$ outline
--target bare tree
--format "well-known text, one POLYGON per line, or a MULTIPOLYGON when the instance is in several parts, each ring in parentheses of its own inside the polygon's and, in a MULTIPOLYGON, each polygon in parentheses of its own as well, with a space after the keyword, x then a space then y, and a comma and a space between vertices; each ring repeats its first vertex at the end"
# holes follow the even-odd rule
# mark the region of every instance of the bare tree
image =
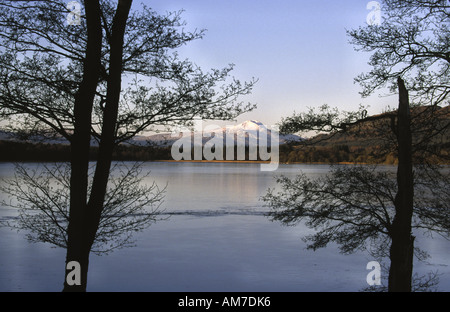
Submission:
POLYGON ((80 17, 79 25, 67 25, 65 17, 70 14, 65 1, 50 0, 46 1, 3 1, 0 5, 0 44, 2 48, 0 72, 0 117, 7 122, 10 129, 48 136, 62 136, 71 143, 71 166, 69 222, 67 226, 67 253, 66 262, 79 261, 82 270, 81 285, 72 286, 65 283, 64 291, 86 290, 89 254, 95 241, 104 210, 113 152, 115 146, 152 127, 163 125, 189 124, 193 117, 231 119, 244 112, 253 109, 253 105, 237 102, 238 97, 249 93, 255 82, 243 83, 235 79, 226 81, 233 66, 205 73, 188 60, 179 60, 174 50, 187 43, 203 36, 203 31, 185 32, 178 12, 161 16, 143 6, 141 11, 130 12, 132 0, 106 1, 92 0, 84 1, 84 13, 80 17), (91 187, 89 183, 89 151, 92 137, 99 143, 99 152, 91 187))
MULTIPOLYGON (((450 193, 448 189, 450 174, 439 166, 429 163, 417 163, 413 170, 412 136, 408 115, 409 108, 406 89, 399 79, 400 93, 400 106, 395 129, 398 142, 395 147, 399 156, 397 175, 374 166, 361 165, 357 166, 335 166, 326 177, 315 180, 303 175, 293 179, 282 177, 277 180, 281 187, 281 191, 277 193, 272 189, 263 198, 271 209, 268 217, 287 225, 294 225, 301 221, 319 231, 305 239, 311 242, 308 248, 315 249, 324 247, 331 242, 339 243, 342 252, 348 254, 360 249, 374 251, 376 255, 390 256, 390 262, 388 291, 412 291, 414 242, 413 229, 419 229, 437 233, 450 238, 450 216, 449 209, 450 193)), ((342 125, 330 123, 329 114, 327 110, 324 115, 314 115, 313 119, 306 120, 306 115, 302 116, 306 129, 310 129, 312 124, 318 125, 318 120, 323 128, 327 123, 330 129, 338 127, 342 129, 350 127, 348 116, 341 117, 342 125)), ((374 118, 390 120, 391 113, 374 118)), ((358 127, 362 121, 353 121, 353 127, 358 127)), ((416 255, 423 256, 422 252, 416 249, 416 255)), ((423 159, 421 153, 416 161, 423 159)))
MULTIPOLYGON (((18 230, 25 230, 27 239, 32 242, 44 242, 66 249, 68 245, 68 231, 70 199, 70 166, 66 163, 58 163, 33 166, 16 163, 15 178, 3 181, 0 190, 9 196, 9 201, 3 200, 1 204, 18 209, 18 220, 5 221, 5 225, 18 230)), ((160 207, 164 197, 164 189, 160 189, 155 183, 148 184, 149 173, 144 173, 139 163, 133 163, 129 165, 125 163, 116 163, 111 170, 112 174, 105 197, 104 207, 91 251, 96 254, 106 254, 118 248, 133 246, 133 240, 132 233, 143 230, 158 220, 162 220, 160 207)), ((90 181, 88 190, 90 194, 92 186, 93 166, 91 166, 89 173, 90 181)))
MULTIPOLYGON (((304 222, 307 226, 318 231, 304 239, 309 242, 308 248, 314 250, 324 247, 331 242, 336 242, 340 247, 341 252, 348 254, 358 250, 366 250, 377 256, 389 256, 390 235, 395 214, 395 199, 397 191, 397 185, 395 173, 375 166, 363 165, 334 165, 330 174, 318 179, 312 179, 303 174, 292 179, 282 176, 276 179, 282 189, 278 191, 272 189, 263 198, 271 209, 269 213, 270 218, 283 224, 291 226, 304 222)), ((415 174, 420 177, 414 185, 416 195, 414 199, 412 228, 428 231, 446 236, 450 234, 449 222, 450 218, 448 200, 450 195, 445 181, 449 176, 448 172, 439 177, 422 177, 423 171, 415 174)))
POLYGON ((291 225, 305 219, 307 225, 320 231, 307 239, 313 242, 310 247, 314 249, 326 246, 331 240, 341 245, 341 250, 346 253, 369 246, 378 246, 375 250, 384 255, 389 255, 390 261, 388 291, 411 291, 412 287, 414 242, 413 229, 418 228, 441 234, 448 238, 450 234, 448 205, 450 198, 448 189, 449 173, 438 164, 450 161, 442 143, 450 128, 450 116, 448 106, 449 80, 449 31, 448 27, 449 7, 447 1, 404 1, 384 0, 385 18, 380 26, 372 25, 349 31, 353 44, 363 51, 373 52, 370 62, 373 68, 369 73, 360 75, 356 80, 363 86, 362 96, 367 96, 390 83, 391 91, 399 94, 399 108, 374 116, 367 116, 367 111, 362 107, 359 111, 342 113, 324 105, 318 113, 311 109, 308 113, 294 115, 283 120, 280 128, 282 132, 317 131, 330 133, 308 141, 303 144, 316 144, 335 135, 363 133, 381 138, 384 143, 380 149, 383 153, 394 152, 398 159, 397 175, 391 178, 387 173, 365 167, 335 167, 326 178, 313 181, 302 175, 294 180, 281 178, 282 191, 278 193, 271 191, 263 198, 273 209, 270 215, 272 219, 291 225))
POLYGON ((450 61, 449 42, 449 28, 448 21, 450 17, 450 6, 447 0, 384 0, 382 4, 383 19, 379 25, 371 25, 348 31, 350 38, 350 43, 354 45, 357 51, 372 52, 369 64, 373 68, 367 73, 363 73, 355 79, 363 87, 362 96, 368 96, 381 87, 390 86, 391 90, 395 93, 397 89, 397 78, 402 77, 410 94, 412 105, 443 105, 448 104, 448 95, 450 91, 450 83, 448 74, 450 61))

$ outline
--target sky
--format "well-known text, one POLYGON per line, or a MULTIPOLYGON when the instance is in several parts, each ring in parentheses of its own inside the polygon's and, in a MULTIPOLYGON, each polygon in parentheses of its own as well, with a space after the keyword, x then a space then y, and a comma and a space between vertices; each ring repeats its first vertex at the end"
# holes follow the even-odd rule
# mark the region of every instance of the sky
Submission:
POLYGON ((254 118, 267 125, 275 125, 284 117, 326 104, 344 110, 356 110, 360 104, 369 106, 369 114, 379 113, 389 105, 395 105, 397 100, 394 96, 385 97, 386 91, 381 91, 367 98, 361 98, 362 87, 354 82, 355 77, 370 70, 368 63, 370 54, 355 51, 345 31, 366 25, 366 19, 371 10, 367 8, 369 0, 316 0, 312 1, 296 0, 172 0, 168 1, 156 0, 134 0, 133 9, 139 10, 141 2, 161 14, 183 9, 182 19, 186 21, 186 30, 207 29, 205 38, 190 43, 179 50, 180 56, 188 58, 204 70, 212 68, 222 68, 231 63, 235 64, 235 68, 231 75, 242 81, 250 81, 253 77, 259 79, 251 95, 243 97, 240 100, 257 104, 257 110, 239 116, 237 123, 254 118))

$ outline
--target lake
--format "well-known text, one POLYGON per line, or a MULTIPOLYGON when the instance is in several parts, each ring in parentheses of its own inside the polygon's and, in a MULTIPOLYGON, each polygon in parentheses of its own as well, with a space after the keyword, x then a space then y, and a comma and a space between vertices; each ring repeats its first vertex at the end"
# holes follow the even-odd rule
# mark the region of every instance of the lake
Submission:
MULTIPOLYGON (((329 170, 328 165, 280 165, 276 172, 262 172, 259 164, 247 163, 196 163, 150 162, 144 164, 144 171, 150 171, 149 182, 155 181, 161 188, 168 184, 165 199, 161 207, 169 218, 154 224, 147 229, 135 235, 136 246, 118 250, 106 256, 91 255, 88 282, 88 291, 177 291, 182 292, 201 291, 272 291, 276 292, 319 291, 358 291, 366 287, 367 263, 374 260, 367 253, 361 252, 350 255, 341 255, 335 245, 316 251, 306 250, 306 244, 300 239, 312 231, 304 226, 286 227, 271 221, 264 215, 268 210, 260 199, 268 189, 276 186, 275 177, 282 174, 293 177, 301 171, 311 176, 325 175, 329 170)), ((0 227, 0 291, 61 291, 63 282, 65 250, 41 243, 33 244, 26 241, 24 233, 0 227)), ((430 238, 418 236, 415 241, 432 255, 426 262, 416 262, 414 270, 423 273, 436 270, 440 275, 439 291, 450 291, 450 242, 438 237, 430 238)), ((0 181, 14 176, 14 165, 10 163, 0 163, 0 181)), ((0 207, 0 218, 12 218, 18 211, 5 207, 0 207)), ((39 164, 26 164, 33 167, 39 164)))

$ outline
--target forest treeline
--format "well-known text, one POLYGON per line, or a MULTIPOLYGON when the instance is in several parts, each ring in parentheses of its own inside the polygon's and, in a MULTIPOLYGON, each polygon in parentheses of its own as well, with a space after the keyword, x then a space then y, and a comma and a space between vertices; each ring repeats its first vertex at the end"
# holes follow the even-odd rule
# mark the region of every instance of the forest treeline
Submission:
MULTIPOLYGON (((338 144, 327 143, 322 145, 306 146, 295 144, 284 144, 280 146, 280 152, 279 157, 280 163, 338 163, 397 164, 397 155, 392 152, 380 154, 381 149, 379 145, 370 145, 370 140, 364 145, 354 145, 342 143, 338 144)), ((0 141, 0 161, 10 162, 35 161, 43 162, 62 161, 70 161, 70 146, 61 144, 35 143, 12 141, 0 141)), ((113 159, 117 161, 145 161, 172 160, 171 151, 171 147, 121 145, 114 152, 113 159)), ((96 160, 98 149, 97 147, 91 147, 90 160, 96 160)), ((445 142, 442 152, 450 156, 450 142, 445 142)), ((247 154, 246 160, 250 159, 247 154)))
MULTIPOLYGON (((366 147, 346 145, 322 146, 315 146, 303 147, 287 145, 280 146, 280 163, 347 163, 370 164, 386 164, 390 165, 394 164, 398 164, 398 159, 395 152, 391 152, 381 155, 379 153, 379 146, 370 146, 366 147)), ((446 143, 445 150, 441 152, 450 157, 450 144, 446 143)))
MULTIPOLYGON (((19 161, 30 161, 49 162, 70 161, 70 146, 65 144, 34 143, 26 142, 0 140, 0 161, 19 161)), ((113 156, 113 160, 120 161, 142 161, 165 160, 171 160, 171 147, 136 146, 124 145, 119 145, 114 152, 113 156)), ((90 150, 90 160, 93 161, 97 159, 98 147, 92 146, 90 150)))

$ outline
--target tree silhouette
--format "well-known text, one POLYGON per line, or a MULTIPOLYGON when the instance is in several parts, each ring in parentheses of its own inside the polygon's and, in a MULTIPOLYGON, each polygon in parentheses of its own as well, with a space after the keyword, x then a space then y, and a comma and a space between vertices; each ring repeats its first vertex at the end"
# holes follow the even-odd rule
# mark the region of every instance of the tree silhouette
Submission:
POLYGON ((450 16, 450 6, 448 1, 442 0, 383 0, 382 5, 383 19, 380 25, 371 25, 348 31, 350 38, 350 43, 354 45, 357 51, 372 52, 369 63, 372 68, 368 73, 363 73, 355 79, 363 88, 362 95, 368 96, 381 87, 390 86, 391 90, 395 93, 397 89, 397 77, 403 77, 413 105, 443 105, 448 104, 449 84, 449 77, 448 73, 450 60, 448 36, 448 20, 450 16))
POLYGON ((448 163, 449 155, 442 151, 443 138, 448 136, 450 127, 448 107, 439 107, 448 105, 449 79, 449 56, 448 27, 449 7, 447 1, 406 1, 386 0, 384 4, 385 20, 379 25, 371 25, 348 32, 354 45, 358 46, 360 50, 373 52, 370 62, 373 68, 369 73, 360 75, 356 80, 363 86, 362 96, 368 96, 378 89, 390 83, 391 91, 399 94, 399 107, 379 115, 369 116, 363 106, 356 112, 340 112, 323 105, 318 113, 312 109, 308 113, 296 114, 283 120, 280 128, 281 132, 317 131, 331 134, 303 143, 314 144, 338 134, 353 132, 362 135, 366 133, 384 137, 384 143, 379 150, 380 154, 395 153, 398 159, 397 175, 393 177, 386 173, 367 167, 333 167, 327 178, 312 180, 303 175, 293 180, 281 177, 278 181, 283 189, 278 194, 271 190, 264 198, 272 209, 269 217, 287 224, 293 224, 306 219, 306 225, 320 231, 306 239, 313 241, 310 247, 314 249, 325 246, 330 242, 337 242, 344 253, 375 246, 378 254, 389 255, 390 261, 388 291, 410 291, 415 288, 412 280, 413 270, 414 237, 412 231, 417 228, 439 233, 446 237, 450 236, 449 192, 448 188, 449 174, 438 165, 443 161, 448 163))
POLYGON ((139 133, 160 126, 189 125, 194 117, 209 119, 231 119, 244 112, 251 110, 255 106, 237 101, 238 97, 249 93, 255 82, 242 83, 237 79, 228 80, 233 65, 205 73, 188 60, 179 60, 175 50, 190 41, 202 38, 204 31, 185 32, 180 12, 159 15, 145 6, 139 11, 131 11, 132 0, 107 1, 91 0, 83 2, 79 25, 67 25, 66 16, 71 13, 65 1, 50 0, 46 1, 1 1, 0 6, 0 81, 0 116, 10 129, 48 137, 56 136, 63 137, 70 142, 71 153, 69 221, 67 227, 67 249, 66 264, 76 260, 81 266, 81 285, 68 285, 65 278, 65 291, 86 291, 89 254, 95 241, 104 210, 113 152, 116 146, 139 133), (98 142, 99 148, 91 185, 89 177, 89 152, 92 138, 98 142))
MULTIPOLYGON (((283 177, 277 179, 282 191, 270 190, 263 198, 271 209, 269 216, 272 220, 279 221, 287 225, 294 225, 304 221, 307 226, 317 230, 318 232, 305 238, 310 243, 308 248, 315 249, 324 247, 331 242, 337 242, 342 252, 348 254, 360 249, 370 251, 374 257, 388 256, 391 261, 388 290, 393 291, 408 291, 419 288, 412 280, 412 263, 414 249, 418 258, 423 259, 424 252, 414 248, 413 228, 432 233, 438 233, 445 237, 450 237, 450 219, 449 208, 450 192, 448 188, 449 172, 432 163, 423 163, 422 153, 411 153, 412 144, 401 137, 404 133, 399 135, 399 142, 390 148, 396 149, 399 156, 397 175, 373 165, 333 165, 330 174, 323 178, 312 179, 303 174, 294 179, 283 177)), ((314 114, 314 122, 320 120, 329 122, 329 113, 323 115, 314 114)), ((376 117, 384 121, 388 129, 391 122, 390 114, 376 117)), ((346 117, 342 117, 343 126, 347 129, 351 128, 346 117)), ((303 114, 303 119, 309 129, 312 121, 306 121, 303 114)), ((361 121, 354 122, 353 127, 358 127, 361 121)))
MULTIPOLYGON (((56 163, 32 166, 21 164, 16 164, 15 179, 4 180, 0 189, 10 196, 10 201, 3 200, 2 204, 17 208, 19 212, 18 221, 5 221, 6 225, 12 228, 27 231, 26 238, 32 242, 45 242, 63 248, 67 248, 70 199, 70 167, 68 163, 56 163)), ((164 197, 164 189, 160 190, 155 183, 148 185, 149 173, 144 173, 139 163, 115 163, 111 170, 112 174, 105 197, 104 207, 91 251, 96 254, 106 254, 118 248, 133 246, 133 239, 132 234, 146 228, 154 222, 160 219, 160 207, 164 197)), ((92 177, 94 167, 90 166, 89 176, 92 177)), ((88 191, 91 192, 92 178, 91 180, 88 191)))

